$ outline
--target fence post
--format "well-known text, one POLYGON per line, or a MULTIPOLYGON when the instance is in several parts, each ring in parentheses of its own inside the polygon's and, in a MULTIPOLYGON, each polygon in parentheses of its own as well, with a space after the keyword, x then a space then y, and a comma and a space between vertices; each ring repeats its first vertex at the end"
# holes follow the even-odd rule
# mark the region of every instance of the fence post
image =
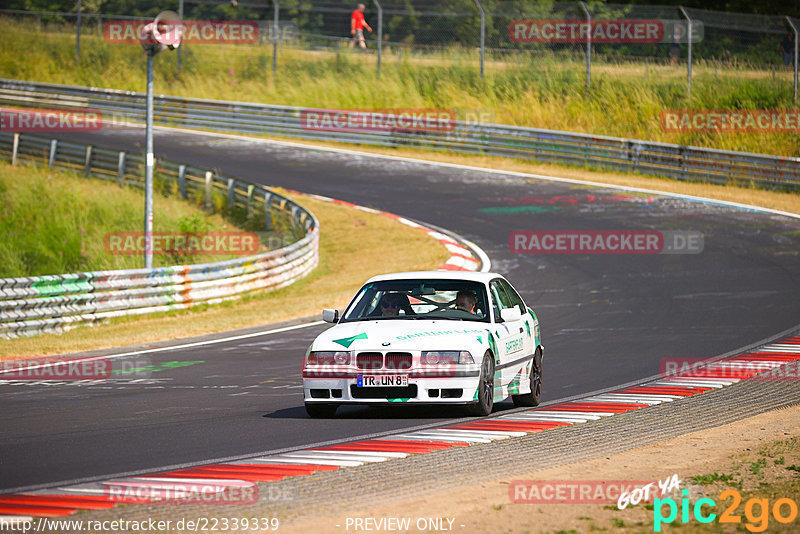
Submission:
POLYGON ((249 218, 252 214, 252 203, 254 191, 254 185, 250 184, 252 185, 248 185, 247 192, 247 215, 249 218))
POLYGON ((383 14, 382 7, 378 0, 373 0, 374 3, 378 11, 378 15, 377 36, 378 40, 377 49, 377 75, 380 76, 381 68, 382 51, 383 29, 383 14))
POLYGON ((235 181, 233 178, 229 178, 227 186, 228 194, 228 204, 229 210, 233 210, 235 206, 235 181))
POLYGON ((77 5, 77 10, 76 33, 76 65, 78 65, 80 61, 80 43, 81 31, 82 9, 82 0, 78 0, 77 5))
POLYGON ((178 173, 178 177, 179 193, 182 198, 187 199, 186 186, 186 175, 185 177, 186 169, 186 165, 179 165, 178 173))
POLYGON ((480 13, 481 22, 480 33, 480 70, 481 78, 485 77, 484 76, 484 70, 485 48, 485 12, 479 0, 474 0, 477 7, 480 13))
POLYGON ((798 100, 798 62, 799 60, 798 55, 800 51, 800 31, 788 15, 786 18, 794 33, 794 60, 793 64, 794 72, 794 79, 793 84, 794 90, 793 99, 796 104, 798 100))
POLYGON ((92 145, 87 145, 85 151, 85 177, 89 177, 91 173, 92 153, 92 145))
POLYGON ((20 134, 18 133, 14 133, 12 146, 12 150, 11 165, 16 167, 19 146, 20 134))
POLYGON ((682 6, 679 6, 680 11, 687 20, 688 23, 687 34, 688 51, 687 58, 687 86, 688 96, 691 97, 692 83, 692 20, 682 6))
POLYGON ((277 0, 273 0, 274 8, 273 31, 273 53, 272 70, 274 76, 277 71, 277 55, 278 43, 279 21, 279 4, 277 0))
POLYGON ((205 174, 205 206, 209 211, 212 207, 211 196, 212 183, 212 179, 213 175, 211 171, 207 171, 205 174))
POLYGON ((48 162, 48 167, 53 168, 55 164, 57 151, 57 146, 58 142, 55 138, 50 141, 50 148, 48 162))
POLYGON ((586 50, 586 88, 590 88, 591 76, 591 50, 592 22, 591 15, 587 7, 583 1, 578 2, 586 15, 588 27, 586 50))
POLYGON ((118 157, 118 182, 119 186, 124 186, 124 182, 126 166, 126 152, 120 151, 118 157))
POLYGON ((272 221, 271 206, 272 192, 266 191, 264 196, 265 208, 265 230, 272 230, 272 221))

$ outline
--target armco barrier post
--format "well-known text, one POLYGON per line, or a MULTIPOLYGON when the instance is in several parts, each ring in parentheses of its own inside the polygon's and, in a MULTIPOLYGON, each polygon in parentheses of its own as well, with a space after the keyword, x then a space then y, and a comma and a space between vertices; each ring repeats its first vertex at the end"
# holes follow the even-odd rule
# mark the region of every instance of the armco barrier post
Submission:
POLYGON ((377 36, 378 41, 377 48, 377 75, 380 76, 381 68, 382 51, 383 29, 383 13, 381 4, 377 0, 373 0, 374 3, 378 11, 378 15, 377 36))
POLYGON ((584 12, 586 16, 589 30, 587 34, 586 53, 586 86, 587 90, 590 86, 591 78, 591 37, 592 33, 591 28, 592 21, 590 12, 583 1, 579 2, 579 3, 584 12))
POLYGON ((85 177, 89 177, 91 175, 92 155, 92 145, 87 145, 85 151, 85 177))
POLYGON ((229 178, 227 183, 228 201, 228 206, 229 210, 233 210, 235 206, 235 181, 233 178, 229 178))
POLYGON ((207 171, 205 174, 205 190, 204 188, 205 196, 205 206, 209 211, 212 207, 211 191, 212 189, 212 181, 213 175, 211 171, 207 171))
POLYGON ((474 0, 477 7, 480 13, 481 22, 480 31, 480 70, 481 78, 485 77, 484 76, 484 70, 485 48, 485 12, 482 6, 478 0, 474 0))
POLYGON ((55 138, 50 141, 50 147, 48 161, 48 167, 53 168, 55 164, 57 151, 58 142, 55 138))
POLYGON ((118 157, 118 174, 117 178, 119 186, 124 186, 124 182, 126 166, 126 152, 120 151, 118 157))
POLYGON ((268 190, 264 195, 265 209, 265 230, 272 230, 272 223, 271 204, 272 194, 268 190))
POLYGON ((691 97, 692 85, 692 30, 692 20, 691 18, 682 6, 679 6, 680 11, 686 19, 688 24, 687 31, 687 41, 688 45, 687 62, 687 92, 689 97, 691 97))
POLYGON ((14 133, 13 138, 12 150, 11 161, 11 166, 16 166, 19 146, 20 134, 18 133, 14 133))
POLYGON ((794 33, 794 44, 793 65, 794 73, 793 86, 794 90, 793 97, 794 102, 797 103, 798 99, 798 63, 800 60, 798 56, 800 52, 800 31, 797 25, 793 22, 791 18, 787 16, 786 19, 794 33))
POLYGON ((186 165, 180 165, 178 171, 178 181, 179 193, 182 199, 187 199, 186 184, 186 179, 185 175, 186 169, 186 165))

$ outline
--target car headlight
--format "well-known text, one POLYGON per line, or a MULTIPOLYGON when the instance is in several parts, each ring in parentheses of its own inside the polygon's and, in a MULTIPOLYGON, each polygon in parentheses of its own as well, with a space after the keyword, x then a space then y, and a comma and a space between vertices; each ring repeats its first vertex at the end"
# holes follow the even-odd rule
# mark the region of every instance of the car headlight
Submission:
POLYGON ((470 352, 466 351, 423 351, 421 355, 421 362, 424 364, 471 364, 475 362, 470 352))
POLYGON ((350 352, 342 351, 310 351, 307 358, 308 365, 348 365, 350 362, 350 352))

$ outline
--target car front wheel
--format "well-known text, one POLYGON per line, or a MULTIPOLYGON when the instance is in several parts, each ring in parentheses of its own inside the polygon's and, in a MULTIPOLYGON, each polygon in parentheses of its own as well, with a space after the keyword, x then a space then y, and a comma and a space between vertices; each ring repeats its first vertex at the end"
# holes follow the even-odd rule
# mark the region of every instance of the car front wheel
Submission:
POLYGON ((482 362, 477 394, 477 400, 468 406, 468 411, 470 415, 477 416, 485 416, 491 414, 493 407, 494 385, 495 364, 494 357, 488 350, 484 356, 482 362))
POLYGON ((542 356, 541 347, 537 347, 530 373, 530 378, 531 392, 527 394, 512 395, 512 399, 515 406, 520 407, 531 407, 538 406, 541 401, 542 375, 542 356))

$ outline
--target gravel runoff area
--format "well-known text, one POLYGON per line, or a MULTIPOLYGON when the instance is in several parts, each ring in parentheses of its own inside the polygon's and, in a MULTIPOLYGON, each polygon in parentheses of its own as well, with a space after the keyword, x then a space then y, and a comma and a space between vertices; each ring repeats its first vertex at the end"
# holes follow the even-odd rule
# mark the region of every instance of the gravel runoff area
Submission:
MULTIPOLYGON (((589 422, 495 442, 451 449, 380 463, 374 463, 259 485, 259 501, 253 505, 203 506, 122 506, 112 510, 77 513, 73 519, 146 521, 151 518, 176 521, 182 519, 222 517, 278 518, 282 526, 316 519, 433 494, 503 478, 611 455, 689 433, 730 423, 780 408, 800 404, 800 380, 762 380, 754 378, 714 391, 589 422)), ((447 513, 447 504, 442 502, 442 514, 447 513)))

